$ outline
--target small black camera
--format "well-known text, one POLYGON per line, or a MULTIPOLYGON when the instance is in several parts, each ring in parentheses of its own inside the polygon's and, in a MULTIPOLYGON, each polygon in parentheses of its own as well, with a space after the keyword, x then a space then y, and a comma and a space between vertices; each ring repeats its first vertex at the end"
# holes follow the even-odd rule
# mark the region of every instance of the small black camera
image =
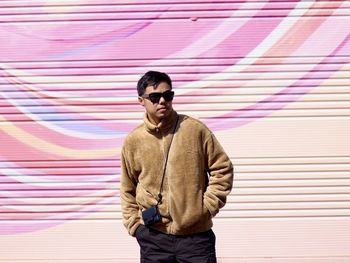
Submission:
POLYGON ((161 216, 158 210, 158 208, 157 206, 153 206, 143 211, 142 212, 142 216, 144 223, 145 226, 150 226, 154 224, 155 223, 159 222, 161 220, 161 216))

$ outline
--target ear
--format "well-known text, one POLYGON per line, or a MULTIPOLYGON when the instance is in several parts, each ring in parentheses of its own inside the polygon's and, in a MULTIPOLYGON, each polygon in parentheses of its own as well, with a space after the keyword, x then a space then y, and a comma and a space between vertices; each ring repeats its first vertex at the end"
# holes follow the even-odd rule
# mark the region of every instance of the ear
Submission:
POLYGON ((138 100, 140 104, 140 105, 144 106, 144 98, 143 98, 139 96, 138 99, 138 100))

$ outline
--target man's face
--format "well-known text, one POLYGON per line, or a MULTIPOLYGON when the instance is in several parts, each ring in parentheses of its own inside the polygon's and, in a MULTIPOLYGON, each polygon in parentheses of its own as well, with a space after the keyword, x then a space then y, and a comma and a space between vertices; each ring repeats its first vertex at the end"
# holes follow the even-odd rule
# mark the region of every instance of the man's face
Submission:
POLYGON ((167 92, 166 94, 170 92, 171 91, 171 87, 165 82, 161 82, 157 87, 151 86, 146 87, 144 95, 141 97, 139 97, 139 101, 141 105, 145 107, 146 112, 148 113, 149 118, 152 123, 157 124, 163 119, 168 117, 173 110, 172 105, 172 100, 166 101, 166 100, 162 95, 159 101, 154 103, 148 98, 149 94, 156 93, 162 93, 167 92))

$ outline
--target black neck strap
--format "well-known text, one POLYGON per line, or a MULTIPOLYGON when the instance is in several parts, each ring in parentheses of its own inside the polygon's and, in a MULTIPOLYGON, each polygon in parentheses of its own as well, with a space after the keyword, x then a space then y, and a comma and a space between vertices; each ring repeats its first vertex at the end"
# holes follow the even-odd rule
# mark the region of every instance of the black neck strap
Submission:
POLYGON ((166 173, 166 170, 168 159, 169 154, 173 139, 174 136, 176 131, 177 125, 179 120, 179 116, 177 116, 176 122, 172 133, 169 146, 166 154, 165 159, 163 170, 162 178, 159 192, 158 196, 158 200, 157 205, 161 203, 162 198, 162 194, 164 178, 166 173))

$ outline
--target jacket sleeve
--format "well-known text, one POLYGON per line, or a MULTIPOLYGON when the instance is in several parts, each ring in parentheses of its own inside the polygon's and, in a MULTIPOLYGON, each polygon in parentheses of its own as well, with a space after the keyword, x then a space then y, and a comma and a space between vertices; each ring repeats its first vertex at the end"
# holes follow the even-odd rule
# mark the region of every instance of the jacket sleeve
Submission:
POLYGON ((205 143, 205 150, 207 157, 207 167, 209 175, 208 185, 206 190, 204 194, 204 204, 209 211, 213 218, 225 204, 227 197, 232 189, 233 179, 233 166, 229 158, 220 144, 212 133, 207 137, 205 143))
POLYGON ((129 156, 123 146, 121 157, 121 174, 120 195, 121 205, 123 217, 123 224, 127 229, 130 235, 134 236, 136 230, 140 223, 139 208, 136 202, 136 191, 137 181, 133 175, 131 166, 129 162, 129 156))

